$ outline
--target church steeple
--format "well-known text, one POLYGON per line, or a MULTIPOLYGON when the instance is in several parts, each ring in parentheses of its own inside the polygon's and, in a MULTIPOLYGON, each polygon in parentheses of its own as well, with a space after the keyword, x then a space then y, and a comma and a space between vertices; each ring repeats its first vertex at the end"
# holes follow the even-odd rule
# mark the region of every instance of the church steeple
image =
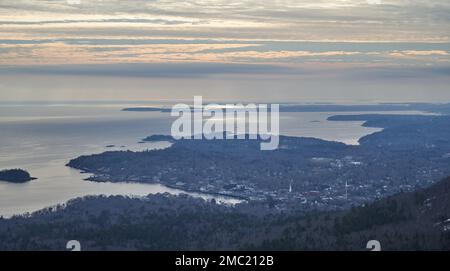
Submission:
POLYGON ((345 186, 345 199, 348 200, 348 183, 346 179, 345 186))

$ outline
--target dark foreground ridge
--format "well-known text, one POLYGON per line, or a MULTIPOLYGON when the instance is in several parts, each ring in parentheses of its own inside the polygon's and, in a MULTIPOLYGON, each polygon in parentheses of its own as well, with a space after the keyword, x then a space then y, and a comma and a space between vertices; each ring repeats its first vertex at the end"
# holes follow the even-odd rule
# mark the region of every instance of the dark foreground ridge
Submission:
POLYGON ((365 250, 367 240, 379 240, 383 250, 450 250, 450 177, 430 187, 414 192, 398 194, 362 207, 357 207, 347 211, 317 213, 308 215, 294 210, 281 212, 252 203, 244 203, 233 207, 229 207, 186 196, 152 195, 142 200, 118 196, 112 197, 89 197, 71 201, 65 208, 61 206, 50 210, 44 210, 27 217, 16 217, 9 219, 0 219, 0 250, 65 250, 66 241, 74 239, 80 241, 84 250, 258 250, 365 250))
MULTIPOLYGON (((345 105, 323 104, 301 104, 297 105, 296 104, 280 104, 280 112, 366 112, 399 111, 418 111, 443 114, 450 114, 450 104, 441 104, 419 103, 392 103, 361 105, 345 105)), ((122 111, 141 112, 171 112, 171 108, 147 107, 131 107, 122 109, 122 111)))

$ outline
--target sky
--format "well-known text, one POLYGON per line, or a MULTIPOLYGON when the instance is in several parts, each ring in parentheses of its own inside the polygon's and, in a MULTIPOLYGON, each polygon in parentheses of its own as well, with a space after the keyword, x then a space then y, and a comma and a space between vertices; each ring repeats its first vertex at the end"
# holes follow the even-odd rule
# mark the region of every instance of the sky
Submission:
POLYGON ((166 0, 0 0, 0 100, 153 100, 188 99, 194 95, 204 95, 206 99, 341 102, 394 101, 450 101, 450 0, 427 1, 409 0, 264 0, 190 0, 186 1, 166 0))

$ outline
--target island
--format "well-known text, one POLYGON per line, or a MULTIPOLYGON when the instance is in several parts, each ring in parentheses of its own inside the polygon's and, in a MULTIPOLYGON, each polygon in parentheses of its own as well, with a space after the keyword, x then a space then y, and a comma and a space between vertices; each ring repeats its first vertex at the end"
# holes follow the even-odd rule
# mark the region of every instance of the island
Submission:
POLYGON ((9 170, 4 170, 0 171, 0 181, 4 181, 14 183, 24 183, 33 180, 37 179, 32 177, 31 177, 29 173, 27 171, 20 169, 7 169, 9 170))
POLYGON ((120 111, 137 112, 162 112, 164 113, 171 112, 171 109, 165 108, 147 107, 133 107, 129 108, 124 108, 120 111))

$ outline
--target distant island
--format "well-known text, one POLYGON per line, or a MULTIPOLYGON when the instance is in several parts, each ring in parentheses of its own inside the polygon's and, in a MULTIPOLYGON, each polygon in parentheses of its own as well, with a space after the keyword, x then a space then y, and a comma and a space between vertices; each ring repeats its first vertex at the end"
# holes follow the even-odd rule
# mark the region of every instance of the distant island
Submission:
POLYGON ((172 143, 174 143, 176 141, 172 136, 168 135, 152 135, 142 139, 141 143, 142 142, 151 142, 166 141, 172 143))
POLYGON ((4 181, 14 183, 23 183, 36 179, 36 178, 31 177, 29 173, 27 171, 20 169, 7 169, 9 170, 4 170, 0 171, 0 181, 4 181))
POLYGON ((261 202, 268 202, 280 209, 287 210, 300 204, 305 209, 325 210, 347 209, 352 206, 358 206, 399 192, 412 191, 432 185, 435 181, 450 175, 449 163, 450 151, 450 116, 396 115, 372 115, 333 116, 328 119, 332 121, 363 121, 365 127, 378 127, 384 130, 361 138, 357 146, 311 138, 303 138, 280 136, 280 149, 266 153, 260 150, 258 141, 244 140, 173 140, 170 135, 155 135, 145 138, 142 142, 161 141, 172 141, 171 147, 165 149, 139 152, 125 151, 111 151, 100 154, 79 157, 70 161, 67 166, 91 173, 90 181, 158 183, 186 191, 225 195, 261 202))
POLYGON ((133 107, 131 108, 126 108, 122 109, 122 111, 137 112, 171 112, 171 109, 164 108, 148 107, 133 107))
POLYGON ((67 239, 67 229, 77 224, 76 236, 82 244, 86 244, 84 250, 104 250, 178 251, 205 250, 221 251, 225 250, 252 251, 290 250, 294 251, 341 250, 361 251, 365 248, 367 241, 375 238, 380 241, 384 251, 450 250, 450 178, 447 178, 428 188, 409 193, 402 193, 345 211, 317 213, 305 213, 299 207, 300 203, 285 211, 254 203, 241 203, 232 208, 213 202, 182 195, 177 196, 164 194, 150 195, 144 199, 121 196, 79 198, 68 202, 65 206, 44 209, 29 216, 20 216, 10 219, 0 219, 0 250, 61 250, 61 240, 67 239), (38 242, 23 242, 36 236, 36 229, 39 229, 38 242))

